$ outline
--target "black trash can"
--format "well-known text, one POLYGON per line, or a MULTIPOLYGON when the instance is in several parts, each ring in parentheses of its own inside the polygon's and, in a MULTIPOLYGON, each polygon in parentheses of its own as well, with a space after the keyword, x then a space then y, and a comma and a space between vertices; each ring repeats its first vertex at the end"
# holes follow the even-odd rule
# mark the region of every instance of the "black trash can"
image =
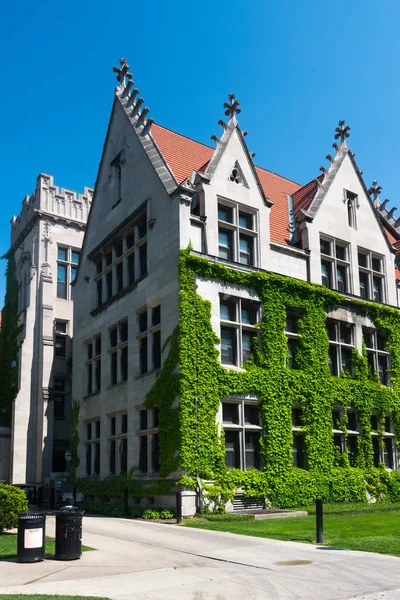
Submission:
POLYGON ((56 512, 56 531, 55 554, 55 558, 59 560, 69 560, 80 559, 82 552, 82 518, 83 512, 75 507, 66 507, 56 512))
POLYGON ((17 562, 29 563, 41 561, 45 558, 45 523, 46 519, 45 515, 29 513, 20 513, 18 516, 17 554, 17 562))

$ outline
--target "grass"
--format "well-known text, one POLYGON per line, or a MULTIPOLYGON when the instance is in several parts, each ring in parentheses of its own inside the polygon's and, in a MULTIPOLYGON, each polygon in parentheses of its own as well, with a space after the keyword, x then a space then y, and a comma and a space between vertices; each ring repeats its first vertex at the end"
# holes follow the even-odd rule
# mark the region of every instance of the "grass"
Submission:
POLYGON ((39 595, 31 594, 27 595, 23 594, 4 594, 6 595, 1 594, 1 600, 108 600, 107 598, 101 597, 74 596, 48 595, 39 595))
MULTIPOLYGON (((344 511, 334 514, 324 514, 324 531, 325 545, 346 549, 380 553, 400 556, 400 505, 396 511, 379 511, 378 509, 361 512, 344 511)), ((273 539, 311 543, 315 543, 315 516, 250 521, 244 522, 215 522, 196 520, 185 522, 183 526, 273 539)), ((358 509, 353 506, 353 511, 358 509)))
MULTIPOLYGON (((17 534, 6 534, 8 533, 0 535, 0 559, 11 558, 15 558, 17 555, 17 534)), ((46 541, 45 550, 46 555, 55 555, 55 542, 54 538, 46 537, 46 541)), ((82 551, 90 551, 95 549, 82 545, 82 551)), ((4 600, 5 596, 1 596, 1 600, 4 600)))

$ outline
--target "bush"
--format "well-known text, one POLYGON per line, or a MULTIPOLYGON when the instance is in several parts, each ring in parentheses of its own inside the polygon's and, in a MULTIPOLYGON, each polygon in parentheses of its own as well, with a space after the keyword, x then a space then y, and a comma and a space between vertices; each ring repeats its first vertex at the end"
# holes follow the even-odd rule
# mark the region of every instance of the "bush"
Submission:
POLYGON ((164 509, 166 510, 161 511, 160 514, 160 518, 163 519, 171 519, 175 516, 173 511, 164 509))
POLYGON ((152 519, 159 519, 160 517, 160 513, 158 510, 150 509, 145 509, 143 512, 142 518, 147 520, 152 519))
POLYGON ((0 531, 4 529, 11 529, 17 526, 18 522, 18 513, 28 511, 28 501, 25 492, 21 489, 11 485, 4 484, 0 484, 0 531))
POLYGON ((355 468, 345 468, 333 468, 331 478, 329 500, 332 502, 366 502, 366 487, 364 470, 355 468))

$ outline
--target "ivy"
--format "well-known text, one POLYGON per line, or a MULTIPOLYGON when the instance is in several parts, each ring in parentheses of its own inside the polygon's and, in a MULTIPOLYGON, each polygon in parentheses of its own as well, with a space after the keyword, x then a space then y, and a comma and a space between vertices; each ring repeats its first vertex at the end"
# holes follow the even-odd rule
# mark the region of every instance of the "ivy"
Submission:
POLYGON ((392 388, 383 387, 369 371, 365 346, 361 353, 353 352, 353 377, 343 372, 341 378, 330 376, 328 364, 329 342, 326 333, 326 313, 346 301, 340 294, 321 286, 266 272, 244 273, 191 254, 189 248, 180 254, 180 314, 178 344, 179 349, 180 399, 180 441, 179 464, 187 478, 199 477, 215 480, 216 495, 231 494, 234 489, 241 488, 246 496, 268 496, 281 506, 305 504, 319 496, 336 500, 365 500, 365 472, 373 467, 373 454, 370 419, 373 409, 383 415, 392 411, 396 429, 399 433, 400 315, 396 309, 355 300, 350 308, 369 316, 378 328, 386 332, 392 359, 392 388), (219 341, 211 326, 211 305, 196 292, 196 277, 211 280, 255 290, 263 306, 259 348, 255 349, 243 372, 227 370, 220 363, 216 346, 219 341), (223 397, 244 393, 257 395, 264 432, 261 449, 265 470, 244 472, 225 468, 224 434, 217 429, 216 415, 223 397), (362 431, 351 467, 347 451, 335 456, 332 432, 332 410, 341 404, 345 421, 340 425, 347 438, 347 405, 353 406, 357 411, 362 431), (307 460, 307 471, 292 467, 292 408, 295 403, 301 407, 307 460), (296 369, 289 369, 285 323, 288 310, 299 313, 299 340, 296 355, 296 369))
POLYGON ((2 312, 2 320, 0 332, 0 425, 7 426, 11 426, 12 404, 18 392, 18 361, 19 345, 18 340, 21 329, 18 320, 18 297, 19 289, 16 277, 16 267, 14 255, 10 252, 8 255, 8 264, 6 272, 6 288, 5 303, 2 312))

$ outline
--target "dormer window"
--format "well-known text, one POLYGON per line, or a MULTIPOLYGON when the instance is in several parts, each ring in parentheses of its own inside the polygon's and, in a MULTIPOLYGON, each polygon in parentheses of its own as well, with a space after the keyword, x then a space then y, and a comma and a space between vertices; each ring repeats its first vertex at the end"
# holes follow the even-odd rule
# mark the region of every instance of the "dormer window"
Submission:
POLYGON ((352 192, 345 190, 345 201, 347 206, 348 222, 349 227, 357 229, 357 219, 356 210, 358 207, 358 200, 357 195, 352 192))
POLYGON ((350 272, 349 249, 348 244, 331 239, 321 237, 320 241, 321 263, 321 283, 327 287, 346 293, 350 291, 350 272))
POLYGON ((220 258, 240 263, 249 266, 255 266, 256 260, 256 244, 257 240, 256 221, 256 214, 247 210, 243 210, 237 205, 218 202, 218 253, 220 258))

